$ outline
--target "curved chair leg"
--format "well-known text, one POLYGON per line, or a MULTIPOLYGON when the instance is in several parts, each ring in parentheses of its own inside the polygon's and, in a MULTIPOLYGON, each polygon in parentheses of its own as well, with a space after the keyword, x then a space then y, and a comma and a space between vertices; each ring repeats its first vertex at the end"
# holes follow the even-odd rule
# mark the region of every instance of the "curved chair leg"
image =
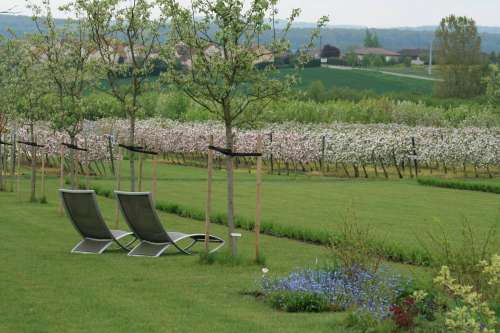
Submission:
MULTIPOLYGON (((190 255, 193 253, 189 250, 197 243, 205 242, 204 241, 204 236, 206 236, 201 234, 197 234, 195 235, 187 235, 183 237, 178 239, 174 242, 174 246, 180 251, 188 255, 190 255), (183 248, 177 245, 176 243, 187 238, 192 238, 193 240, 188 246, 183 248), (195 238, 198 236, 203 236, 203 238, 198 238, 200 239, 195 238)), ((209 237, 209 243, 219 243, 221 244, 214 249, 210 251, 209 252, 209 253, 213 253, 220 249, 225 243, 226 242, 222 239, 218 237, 211 235, 209 237)))
POLYGON ((120 243, 121 242, 117 239, 115 239, 115 243, 122 249, 126 251, 130 251, 132 246, 138 239, 135 235, 133 240, 132 240, 128 243, 124 245, 120 243))
POLYGON ((145 241, 142 241, 128 253, 128 256, 151 257, 159 257, 163 252, 167 250, 171 243, 153 243, 145 241))

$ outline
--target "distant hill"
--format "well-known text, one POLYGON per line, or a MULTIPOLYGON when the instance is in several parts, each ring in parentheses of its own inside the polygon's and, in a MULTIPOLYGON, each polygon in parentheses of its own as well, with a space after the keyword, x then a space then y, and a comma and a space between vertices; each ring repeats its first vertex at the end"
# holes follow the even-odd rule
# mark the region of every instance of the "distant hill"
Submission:
MULTIPOLYGON (((393 28, 389 29, 371 29, 376 32, 383 47, 389 50, 397 51, 407 48, 428 48, 434 37, 434 29, 423 30, 402 28, 393 28)), ((328 28, 322 31, 322 45, 331 44, 336 46, 344 52, 353 47, 358 47, 363 45, 365 34, 365 29, 328 28)), ((482 42, 482 51, 487 53, 494 51, 500 53, 500 28, 483 28, 494 32, 497 29, 499 33, 481 32, 482 42)), ((296 48, 307 43, 309 35, 312 29, 304 29, 294 28, 289 33, 289 37, 293 48, 296 48)), ((268 40, 271 35, 265 36, 268 40)))
MULTIPOLYGON (((381 29, 372 29, 378 33, 380 42, 384 48, 396 51, 406 48, 428 48, 434 36, 434 31, 436 27, 430 26, 424 26, 420 27, 408 27, 381 29)), ((338 26, 332 25, 322 31, 322 43, 335 45, 345 52, 352 47, 362 46, 365 35, 365 28, 358 26, 338 26)), ((10 28, 20 35, 34 31, 35 27, 30 17, 24 16, 0 15, 0 33, 6 34, 8 29, 10 28)), ((483 41, 482 48, 484 52, 500 52, 500 27, 479 27, 483 41)), ((308 37, 315 24, 306 22, 297 22, 289 34, 293 49, 296 49, 308 42, 308 37)), ((270 40, 271 34, 262 37, 263 40, 270 40)), ((283 24, 283 21, 279 21, 278 27, 283 24)))

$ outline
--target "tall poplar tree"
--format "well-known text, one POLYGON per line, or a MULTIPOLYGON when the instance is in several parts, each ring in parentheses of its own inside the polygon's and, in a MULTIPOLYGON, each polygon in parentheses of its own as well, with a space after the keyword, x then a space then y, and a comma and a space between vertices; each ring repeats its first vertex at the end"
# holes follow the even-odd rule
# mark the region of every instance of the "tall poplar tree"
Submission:
POLYGON ((442 20, 436 33, 437 61, 440 67, 440 75, 443 81, 436 83, 436 92, 439 96, 467 98, 479 95, 484 92, 484 86, 482 83, 482 78, 487 68, 485 60, 481 54, 481 38, 478 33, 475 21, 467 17, 459 17, 452 15, 442 20))

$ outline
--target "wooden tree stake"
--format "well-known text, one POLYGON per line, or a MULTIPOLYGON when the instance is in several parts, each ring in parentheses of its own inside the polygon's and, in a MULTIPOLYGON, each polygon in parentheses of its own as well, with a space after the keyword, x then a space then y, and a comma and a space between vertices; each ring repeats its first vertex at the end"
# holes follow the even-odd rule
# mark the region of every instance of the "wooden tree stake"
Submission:
POLYGON ((17 198, 20 199, 20 183, 21 165, 22 151, 20 145, 18 154, 17 163, 16 182, 16 188, 17 198))
POLYGON ((41 157, 42 161, 41 162, 41 200, 44 201, 46 200, 45 178, 45 161, 46 155, 42 148, 41 157))
MULTIPOLYGON (((121 169, 121 162, 118 158, 117 162, 119 162, 116 165, 116 187, 119 192, 121 189, 121 177, 120 173, 121 169)), ((116 202, 115 215, 115 228, 118 228, 119 224, 119 213, 120 215, 119 208, 119 204, 120 203, 116 202)))
MULTIPOLYGON (((258 155, 257 159, 256 172, 256 202, 255 225, 255 240, 256 260, 259 260, 260 256, 260 234, 261 212, 261 196, 262 174, 262 157, 258 155)), ((261 154, 262 150, 262 138, 260 134, 257 138, 257 153, 261 154)))
POLYGON ((153 202, 155 202, 157 193, 157 165, 158 161, 157 160, 158 156, 157 155, 153 155, 152 158, 152 192, 153 202))
MULTIPOLYGON (((60 150, 60 181, 59 185, 60 189, 64 189, 64 147, 61 143, 60 150)), ((59 207, 59 214, 62 215, 63 215, 63 206, 62 202, 60 202, 59 207)))
MULTIPOLYGON (((208 160, 207 167, 208 171, 207 184, 207 198, 206 202, 205 231, 205 250, 208 255, 209 249, 209 245, 210 221, 212 201, 212 189, 213 167, 213 157, 214 153, 210 148, 208 151, 208 160)), ((213 147, 214 141, 213 135, 210 135, 209 140, 209 145, 213 147)))
POLYGON ((89 157, 88 144, 87 137, 85 137, 85 150, 86 148, 85 155, 85 167, 86 189, 89 190, 90 188, 90 166, 89 157))
POLYGON ((138 187, 138 191, 141 192, 142 192, 142 186, 143 174, 143 170, 144 158, 142 153, 140 154, 139 155, 139 172, 138 187))

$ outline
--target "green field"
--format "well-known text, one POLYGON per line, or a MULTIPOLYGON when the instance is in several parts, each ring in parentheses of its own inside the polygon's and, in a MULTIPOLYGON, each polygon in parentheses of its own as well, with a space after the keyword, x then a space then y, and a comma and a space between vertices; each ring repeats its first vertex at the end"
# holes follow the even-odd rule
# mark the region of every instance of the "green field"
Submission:
MULTIPOLYGON (((57 180, 53 177, 48 180, 48 205, 27 203, 29 183, 26 177, 22 183, 23 195, 18 199, 15 193, 0 193, 0 232, 2 240, 0 247, 0 282, 2 294, 0 305, 0 332, 238 332, 351 332, 340 323, 346 315, 339 313, 305 314, 290 314, 271 310, 268 304, 253 297, 241 295, 243 291, 255 290, 261 275, 260 267, 255 265, 233 266, 199 264, 197 256, 184 256, 170 251, 159 259, 128 257, 120 251, 108 251, 101 256, 69 254, 70 250, 80 239, 68 220, 57 213, 57 180)), ((328 258, 330 253, 323 247, 267 236, 263 236, 262 242, 271 274, 283 274, 299 267, 311 266, 328 258)), ((203 223, 165 214, 159 214, 168 229, 189 232, 202 232, 203 223)), ((250 259, 253 252, 253 234, 244 231, 240 243, 240 254, 250 259)), ((115 202, 109 199, 99 198, 99 203, 109 224, 113 226, 115 202)), ((410 272, 425 280, 429 277, 424 270, 399 265, 394 267, 404 273, 410 272)), ((181 169, 162 168, 162 177, 180 177, 181 169)), ((176 189, 174 182, 162 180, 162 193, 175 193, 176 189)), ((188 170, 182 184, 197 184, 196 173, 188 170)), ((226 227, 214 225, 211 232, 225 237, 226 227)), ((191 193, 198 191, 196 185, 191 193)), ((125 228, 122 221, 119 228, 125 228)))
POLYGON ((439 79, 440 75, 440 71, 439 66, 433 66, 432 74, 429 76, 429 70, 428 66, 418 66, 414 65, 410 67, 407 67, 403 65, 394 65, 392 66, 383 67, 377 68, 373 68, 374 71, 382 71, 400 74, 411 75, 422 76, 420 77, 428 78, 439 79))
MULTIPOLYGON (((445 235, 455 242, 461 240, 461 233, 464 222, 470 223, 480 239, 485 238, 493 225, 500 226, 500 202, 497 194, 446 189, 422 186, 413 180, 378 180, 340 179, 328 177, 288 176, 278 176, 264 175, 262 223, 271 223, 285 228, 290 227, 319 233, 326 232, 334 236, 350 211, 354 211, 358 222, 372 229, 374 240, 383 247, 390 248, 407 256, 423 250, 422 242, 430 234, 438 237, 445 235)), ((200 212, 204 210, 206 191, 206 170, 199 168, 164 165, 159 169, 158 203, 174 204, 200 212)), ((255 176, 244 170, 239 170, 236 175, 235 195, 236 215, 248 221, 253 221, 255 210, 255 176)), ((214 214, 224 214, 226 201, 225 171, 216 171, 214 186, 214 214)), ((116 182, 109 178, 95 181, 94 185, 112 190, 116 182)), ((144 189, 149 190, 151 182, 149 176, 151 165, 145 165, 144 189)), ((121 169, 127 172, 129 166, 125 165, 121 169)), ((128 182, 123 181, 124 187, 128 188, 128 182)), ((500 234, 497 239, 500 245, 500 234)))
MULTIPOLYGON (((321 81, 327 89, 340 88, 349 88, 359 90, 371 90, 380 94, 392 92, 413 94, 424 94, 428 95, 432 93, 433 87, 433 82, 425 80, 393 76, 370 71, 354 70, 343 70, 327 68, 305 68, 301 74, 301 82, 298 87, 302 89, 307 88, 314 81, 321 81)), ((291 70, 282 70, 283 75, 287 73, 291 70)))

